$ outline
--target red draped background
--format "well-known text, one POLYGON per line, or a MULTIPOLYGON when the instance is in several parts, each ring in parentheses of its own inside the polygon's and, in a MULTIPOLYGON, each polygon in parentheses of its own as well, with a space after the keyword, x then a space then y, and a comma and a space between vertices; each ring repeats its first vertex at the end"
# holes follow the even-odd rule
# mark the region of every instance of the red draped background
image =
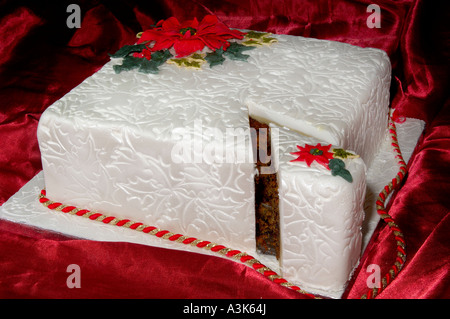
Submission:
MULTIPOLYGON (((108 61, 108 53, 134 41, 136 33, 162 19, 175 16, 181 20, 213 13, 230 27, 251 29, 341 41, 365 47, 369 46, 386 50, 393 64, 392 105, 401 115, 425 120, 427 126, 410 162, 409 173, 401 189, 396 195, 389 211, 403 230, 407 242, 408 258, 403 271, 381 294, 378 298, 450 298, 449 266, 450 262, 450 105, 448 97, 449 86, 450 8, 445 1, 406 0, 272 1, 240 0, 156 1, 0 1, 0 205, 42 169, 36 135, 36 129, 41 112, 108 61), (65 21, 71 13, 66 10, 71 2, 80 5, 82 21, 81 28, 68 28, 65 21), (370 13, 366 8, 373 2, 381 7, 381 28, 368 28, 366 21, 370 13)), ((306 298, 304 296, 273 283, 248 267, 225 259, 125 243, 106 243, 76 239, 0 220, 0 298, 306 298), (68 264, 78 264, 81 269, 81 289, 69 289, 66 285, 68 264)), ((367 266, 374 263, 386 271, 395 259, 395 244, 386 224, 381 221, 343 298, 358 298, 366 292, 367 266)))

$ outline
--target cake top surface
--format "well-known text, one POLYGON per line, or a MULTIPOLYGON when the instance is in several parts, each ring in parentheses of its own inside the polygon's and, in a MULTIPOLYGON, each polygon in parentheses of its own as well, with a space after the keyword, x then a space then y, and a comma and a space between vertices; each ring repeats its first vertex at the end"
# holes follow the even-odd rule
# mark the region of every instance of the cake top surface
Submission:
POLYGON ((250 57, 243 61, 227 59, 222 64, 211 67, 205 63, 198 71, 167 63, 160 66, 157 74, 142 73, 134 70, 117 74, 114 68, 123 62, 119 59, 113 59, 102 68, 50 107, 46 112, 74 122, 91 126, 123 127, 161 140, 172 141, 175 127, 194 131, 194 122, 198 121, 203 127, 219 129, 224 132, 228 128, 248 128, 248 116, 254 116, 265 121, 276 123, 318 138, 327 142, 339 145, 346 136, 351 122, 358 118, 360 113, 368 111, 362 107, 368 98, 372 84, 377 75, 386 73, 390 66, 386 53, 378 49, 362 48, 344 43, 285 35, 270 35, 276 42, 243 52, 250 57))

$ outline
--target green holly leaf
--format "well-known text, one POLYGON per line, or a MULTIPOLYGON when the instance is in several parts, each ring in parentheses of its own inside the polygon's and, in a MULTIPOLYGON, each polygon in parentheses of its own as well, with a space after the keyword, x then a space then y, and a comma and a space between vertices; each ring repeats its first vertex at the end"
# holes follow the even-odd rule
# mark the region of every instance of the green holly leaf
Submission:
POLYGON ((200 69, 201 67, 206 61, 203 55, 198 53, 195 53, 187 57, 170 59, 166 62, 173 64, 175 64, 180 67, 192 68, 196 69, 200 69))
POLYGON ((187 59, 183 58, 179 58, 175 59, 171 59, 167 62, 170 63, 172 63, 177 65, 181 67, 186 63, 187 59))
POLYGON ((169 63, 173 63, 179 66, 180 67, 193 68, 197 69, 201 68, 202 63, 200 60, 194 59, 183 58, 180 58, 176 59, 171 59, 167 62, 169 63))
POLYGON ((269 45, 275 42, 277 42, 277 39, 273 37, 270 37, 271 33, 253 31, 249 31, 244 37, 245 41, 241 43, 247 46, 256 46, 269 45))
POLYGON ((170 51, 166 49, 167 50, 162 50, 152 53, 151 57, 151 61, 152 61, 158 66, 162 65, 163 64, 169 59, 174 56, 170 53, 170 51))
POLYGON ((262 40, 263 44, 267 44, 268 45, 274 43, 278 41, 276 38, 272 37, 264 37, 262 40))
POLYGON ((224 53, 223 49, 216 49, 215 51, 207 54, 205 58, 208 62, 211 68, 214 66, 223 64, 223 63, 225 60, 224 56, 223 58, 223 53, 224 53))
POLYGON ((346 180, 347 181, 352 183, 353 179, 350 172, 345 168, 345 163, 340 159, 331 159, 328 166, 330 169, 333 176, 340 176, 346 180))
POLYGON ((342 159, 349 158, 355 158, 359 157, 359 156, 352 153, 348 152, 345 150, 341 148, 336 148, 332 150, 334 154, 335 157, 344 158, 342 159))
POLYGON ((122 65, 114 65, 113 68, 116 74, 118 74, 123 71, 128 71, 136 68, 140 68, 143 58, 139 58, 131 56, 125 56, 122 61, 122 65))
POLYGON ((339 170, 343 168, 345 168, 345 163, 340 159, 331 159, 328 164, 329 168, 333 171, 334 170, 339 170))
POLYGON ((254 49, 254 47, 250 46, 246 46, 238 43, 233 41, 224 53, 226 56, 233 60, 236 60, 247 61, 249 55, 244 54, 241 52, 248 50, 254 49))
POLYGON ((260 46, 262 45, 261 42, 256 40, 251 39, 243 42, 242 43, 243 45, 248 46, 260 46))
POLYGON ((138 44, 136 45, 126 45, 122 47, 117 51, 113 54, 108 54, 110 57, 115 58, 123 58, 129 55, 130 53, 135 52, 140 52, 147 46, 144 44, 138 44))
POLYGON ((159 66, 160 66, 165 63, 168 59, 172 57, 172 54, 168 51, 170 50, 160 50, 162 51, 157 51, 151 54, 151 60, 147 60, 146 58, 141 58, 142 61, 138 71, 143 73, 147 73, 156 74, 159 72, 159 66))
POLYGON ((148 60, 145 58, 139 58, 141 59, 141 63, 138 70, 140 72, 148 74, 149 73, 153 74, 157 74, 159 72, 159 68, 157 68, 161 65, 157 62, 152 60, 148 60))
POLYGON ((265 37, 269 35, 270 35, 270 33, 254 31, 252 29, 251 31, 247 32, 245 36, 246 38, 253 39, 260 39, 265 37))
POLYGON ((134 57, 130 55, 125 56, 122 61, 122 65, 114 65, 113 68, 117 74, 123 71, 128 71, 137 68, 139 72, 157 74, 159 71, 159 67, 167 61, 173 55, 167 50, 162 51, 157 51, 151 54, 151 60, 147 60, 146 58, 134 57))
POLYGON ((342 169, 333 173, 333 170, 332 172, 333 176, 337 176, 336 175, 340 176, 346 180, 347 181, 351 183, 353 180, 351 173, 346 169, 342 169))

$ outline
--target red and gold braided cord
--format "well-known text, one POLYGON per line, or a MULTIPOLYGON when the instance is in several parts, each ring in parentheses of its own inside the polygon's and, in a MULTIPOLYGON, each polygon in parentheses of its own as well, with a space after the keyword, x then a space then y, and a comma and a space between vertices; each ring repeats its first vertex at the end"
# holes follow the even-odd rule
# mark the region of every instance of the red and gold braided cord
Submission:
POLYGON ((58 211, 69 214, 87 218, 94 221, 101 222, 105 224, 113 225, 127 228, 138 231, 177 243, 194 246, 201 249, 211 250, 213 252, 227 257, 233 260, 238 261, 255 270, 272 281, 282 286, 313 298, 319 298, 308 293, 297 286, 284 279, 275 272, 247 253, 236 250, 208 241, 173 233, 167 230, 163 230, 153 226, 149 226, 139 222, 135 222, 128 219, 121 219, 111 216, 107 216, 103 214, 94 212, 84 209, 80 209, 74 206, 70 206, 57 202, 52 201, 46 197, 46 190, 42 189, 38 200, 46 207, 52 210, 58 211))
POLYGON ((396 258, 394 263, 387 273, 383 277, 381 280, 381 284, 379 288, 376 287, 371 289, 360 298, 366 299, 372 299, 379 295, 397 276, 403 267, 406 261, 406 244, 403 233, 392 217, 387 212, 385 205, 387 198, 393 191, 399 187, 407 172, 407 166, 403 158, 397 138, 396 126, 392 117, 389 120, 389 132, 391 139, 391 144, 393 149, 396 154, 395 157, 399 166, 399 170, 395 177, 387 184, 379 194, 376 203, 376 208, 380 218, 386 222, 394 236, 396 243, 396 258))

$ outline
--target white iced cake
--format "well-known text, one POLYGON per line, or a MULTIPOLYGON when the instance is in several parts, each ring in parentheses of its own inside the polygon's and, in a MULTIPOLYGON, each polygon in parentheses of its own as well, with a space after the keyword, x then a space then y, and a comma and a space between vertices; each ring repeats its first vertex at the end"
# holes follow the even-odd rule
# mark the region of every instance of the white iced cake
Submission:
POLYGON ((249 126, 249 116, 271 125, 272 161, 278 180, 280 239, 280 269, 284 277, 308 290, 334 294, 342 291, 360 257, 366 167, 370 165, 387 131, 390 77, 390 63, 386 53, 378 49, 362 48, 343 43, 284 35, 272 35, 277 41, 244 52, 249 57, 244 61, 228 59, 214 66, 203 64, 200 69, 184 68, 171 63, 161 64, 157 74, 140 72, 136 69, 117 73, 114 67, 122 63, 122 59, 114 59, 46 110, 40 119, 38 132, 47 196, 54 201, 140 222, 179 233, 207 240, 250 253, 256 252, 255 231, 255 181, 257 152, 251 136, 260 134, 249 126), (360 156, 341 159, 352 181, 334 174, 324 163, 295 160, 300 147, 319 144, 341 149, 360 156))

